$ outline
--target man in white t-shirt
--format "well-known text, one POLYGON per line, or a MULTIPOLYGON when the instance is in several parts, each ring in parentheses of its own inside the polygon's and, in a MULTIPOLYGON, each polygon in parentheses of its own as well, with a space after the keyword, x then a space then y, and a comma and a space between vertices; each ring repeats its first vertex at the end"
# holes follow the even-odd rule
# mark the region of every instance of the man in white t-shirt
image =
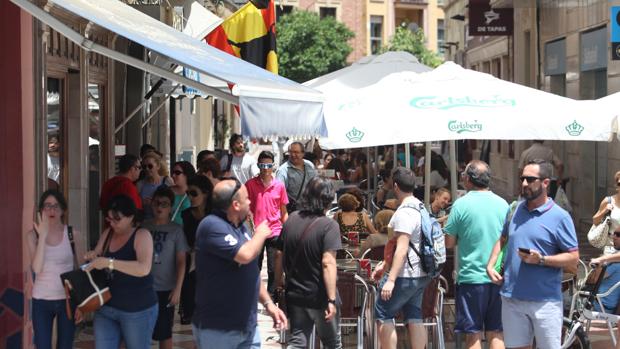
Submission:
POLYGON ((398 312, 402 311, 404 320, 408 327, 410 345, 412 349, 423 349, 427 341, 427 335, 422 323, 422 312, 421 307, 424 290, 431 278, 421 269, 420 261, 414 250, 409 247, 410 243, 416 246, 420 244, 421 228, 421 214, 414 208, 419 206, 421 202, 412 195, 415 184, 415 176, 411 170, 403 167, 398 167, 393 170, 392 177, 394 184, 394 193, 400 205, 389 223, 389 227, 393 229, 396 240, 396 248, 390 270, 382 278, 379 284, 380 296, 375 305, 375 311, 376 319, 380 322, 379 333, 381 348, 385 349, 396 348, 397 340, 394 318, 398 312))
POLYGON ((244 184, 249 180, 259 174, 259 171, 256 159, 249 154, 246 153, 242 136, 239 134, 233 134, 229 140, 230 154, 223 156, 220 161, 221 169, 225 177, 234 177, 244 184))

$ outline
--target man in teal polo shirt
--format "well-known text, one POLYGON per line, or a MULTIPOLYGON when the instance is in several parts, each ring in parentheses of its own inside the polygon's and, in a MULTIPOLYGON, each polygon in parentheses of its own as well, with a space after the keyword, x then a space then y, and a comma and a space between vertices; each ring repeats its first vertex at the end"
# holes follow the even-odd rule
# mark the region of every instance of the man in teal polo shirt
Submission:
POLYGON ((500 293, 502 297, 502 321, 504 329, 504 338, 506 346, 512 348, 530 348, 534 337, 538 348, 557 349, 561 348, 561 334, 563 314, 561 284, 563 268, 575 269, 579 256, 577 239, 573 222, 569 214, 547 196, 552 170, 551 164, 543 160, 531 160, 524 168, 520 178, 522 197, 526 200, 518 205, 511 220, 504 227, 501 238, 495 245, 487 266, 487 272, 495 284, 503 284, 500 293), (506 245, 505 256, 505 272, 503 276, 496 272, 493 267, 502 245, 506 245))
POLYGON ((508 205, 506 201, 489 190, 490 174, 489 166, 483 161, 475 160, 468 164, 463 174, 464 186, 469 192, 461 198, 455 201, 444 230, 446 234, 446 247, 451 248, 456 245, 458 249, 459 266, 456 293, 456 319, 455 332, 465 333, 467 349, 481 348, 481 332, 486 331, 486 337, 491 349, 503 349, 501 313, 501 299, 499 293, 499 286, 492 283, 486 272, 487 262, 495 243, 499 239, 508 210, 508 205))

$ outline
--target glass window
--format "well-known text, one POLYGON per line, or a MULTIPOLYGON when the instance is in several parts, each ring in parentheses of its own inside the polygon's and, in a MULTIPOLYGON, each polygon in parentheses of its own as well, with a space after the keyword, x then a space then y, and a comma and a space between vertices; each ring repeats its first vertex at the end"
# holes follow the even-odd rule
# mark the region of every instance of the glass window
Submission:
POLYGON ((370 16, 370 40, 371 54, 378 54, 382 46, 383 30, 383 16, 370 16))
POLYGON ((291 13, 293 9, 293 6, 287 5, 282 6, 278 5, 274 7, 276 7, 276 18, 278 19, 282 16, 291 13))
POLYGON ((445 45, 445 26, 444 19, 438 19, 437 22, 437 38, 438 52, 442 53, 443 54, 445 50, 444 43, 445 45))
POLYGON ((63 152, 63 131, 62 125, 64 110, 64 103, 63 84, 64 80, 55 78, 47 78, 47 117, 46 121, 47 125, 47 174, 48 182, 47 187, 50 189, 57 189, 62 191, 63 179, 63 170, 62 172, 63 158, 62 156, 63 152))
POLYGON ((322 19, 328 16, 330 16, 334 18, 336 18, 336 8, 332 7, 320 7, 319 12, 320 18, 322 19))
POLYGON ((101 174, 101 155, 102 129, 102 118, 104 114, 102 110, 103 104, 103 88, 96 84, 88 84, 88 124, 89 128, 88 149, 89 159, 88 163, 89 167, 88 178, 89 184, 88 188, 89 202, 88 210, 89 214, 89 228, 88 241, 90 248, 94 248, 98 240, 100 229, 99 198, 101 174))

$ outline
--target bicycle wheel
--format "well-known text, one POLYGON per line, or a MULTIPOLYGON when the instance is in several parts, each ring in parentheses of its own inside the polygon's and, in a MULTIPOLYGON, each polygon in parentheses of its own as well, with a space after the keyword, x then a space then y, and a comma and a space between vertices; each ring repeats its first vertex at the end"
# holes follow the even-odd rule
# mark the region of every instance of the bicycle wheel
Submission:
POLYGON ((575 323, 567 319, 564 319, 562 329, 562 349, 589 349, 591 348, 589 339, 582 327, 579 327, 572 338, 566 338, 571 331, 575 323), (571 341, 568 343, 565 341, 571 341))

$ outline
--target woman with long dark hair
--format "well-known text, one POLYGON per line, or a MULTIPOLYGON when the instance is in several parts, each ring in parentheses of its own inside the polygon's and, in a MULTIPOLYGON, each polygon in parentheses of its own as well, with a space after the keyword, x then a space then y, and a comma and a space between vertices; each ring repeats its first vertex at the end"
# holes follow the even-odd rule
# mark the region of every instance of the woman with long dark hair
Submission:
POLYGON ((102 234, 95 249, 86 253, 85 258, 90 261, 86 270, 98 269, 107 271, 112 299, 95 313, 94 322, 95 348, 118 348, 122 340, 128 349, 145 349, 150 348, 152 334, 158 315, 158 299, 154 289, 154 282, 151 272, 153 253, 153 240, 149 231, 139 227, 140 213, 131 199, 123 194, 111 199, 105 213, 109 226, 102 234))
POLYGON ((172 177, 174 181, 174 186, 171 187, 175 195, 175 200, 173 204, 171 221, 183 226, 183 221, 181 215, 183 211, 191 206, 190 200, 187 194, 188 180, 196 175, 196 171, 192 164, 186 161, 180 161, 173 164, 172 177))
MULTIPOLYGON (((51 189, 42 194, 38 204, 37 220, 34 224, 34 229, 27 233, 27 243, 31 264, 35 277, 32 293, 32 320, 34 332, 34 343, 37 349, 52 348, 52 333, 54 320, 56 320, 56 347, 60 349, 72 348, 75 329, 74 322, 67 317, 65 302, 65 293, 60 278, 61 274, 73 270, 74 266, 74 256, 70 242, 69 227, 62 222, 68 206, 64 197, 59 191, 51 189)), ((77 310, 75 316, 78 321, 82 318, 77 310)), ((80 232, 72 231, 73 236, 80 237, 80 232)))

